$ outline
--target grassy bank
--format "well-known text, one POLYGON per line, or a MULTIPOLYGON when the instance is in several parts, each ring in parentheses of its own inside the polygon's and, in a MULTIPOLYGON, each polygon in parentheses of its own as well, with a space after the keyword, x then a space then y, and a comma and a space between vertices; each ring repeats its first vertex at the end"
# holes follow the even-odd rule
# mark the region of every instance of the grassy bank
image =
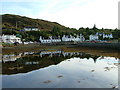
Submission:
POLYGON ((30 51, 34 51, 39 50, 44 48, 48 48, 43 45, 37 44, 26 44, 24 45, 20 45, 14 46, 16 45, 10 46, 6 46, 2 48, 2 52, 3 54, 6 53, 21 52, 30 51))

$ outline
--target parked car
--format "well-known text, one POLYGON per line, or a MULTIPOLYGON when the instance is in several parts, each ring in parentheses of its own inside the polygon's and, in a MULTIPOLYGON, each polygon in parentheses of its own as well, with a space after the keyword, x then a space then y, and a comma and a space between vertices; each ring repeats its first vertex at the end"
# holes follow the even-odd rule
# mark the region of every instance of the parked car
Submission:
POLYGON ((14 46, 15 44, 16 46, 20 43, 18 42, 14 42, 14 46))

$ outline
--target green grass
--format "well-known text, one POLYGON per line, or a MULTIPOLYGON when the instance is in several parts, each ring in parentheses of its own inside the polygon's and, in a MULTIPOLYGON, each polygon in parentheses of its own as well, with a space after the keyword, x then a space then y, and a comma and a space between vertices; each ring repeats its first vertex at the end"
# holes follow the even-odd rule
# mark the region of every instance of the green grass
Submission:
POLYGON ((14 45, 15 44, 3 43, 2 42, 2 46, 5 47, 13 47, 14 45))

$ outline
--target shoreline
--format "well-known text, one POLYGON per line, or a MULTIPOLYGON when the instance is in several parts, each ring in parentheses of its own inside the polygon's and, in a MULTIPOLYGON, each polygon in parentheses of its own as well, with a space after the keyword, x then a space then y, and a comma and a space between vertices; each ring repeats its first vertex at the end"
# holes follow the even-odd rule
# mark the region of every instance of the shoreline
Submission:
POLYGON ((30 44, 26 45, 20 45, 12 47, 3 47, 2 50, 2 55, 8 54, 12 54, 18 52, 16 53, 31 52, 38 52, 42 50, 51 50, 49 51, 56 50, 62 50, 66 52, 80 52, 91 53, 96 55, 111 56, 111 57, 114 56, 120 58, 119 53, 120 53, 119 50, 115 49, 111 49, 105 48, 106 49, 102 48, 98 48, 84 47, 76 45, 48 45, 34 44, 30 44))
POLYGON ((120 43, 79 43, 78 46, 86 47, 97 48, 103 48, 106 49, 104 48, 109 49, 113 49, 120 50, 120 43))

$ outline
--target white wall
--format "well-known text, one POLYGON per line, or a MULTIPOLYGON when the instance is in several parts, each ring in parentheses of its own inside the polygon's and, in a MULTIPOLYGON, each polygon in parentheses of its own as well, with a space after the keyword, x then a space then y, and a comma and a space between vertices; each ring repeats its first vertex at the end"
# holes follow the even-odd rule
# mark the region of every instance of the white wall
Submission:
POLYGON ((40 36, 40 38, 39 39, 41 43, 49 43, 56 42, 69 41, 73 41, 80 42, 85 40, 85 39, 82 35, 81 33, 80 36, 75 37, 70 35, 71 36, 65 35, 63 35, 62 39, 62 41, 58 35, 58 39, 51 38, 53 37, 51 35, 48 39, 44 39, 44 37, 40 36))
POLYGON ((98 40, 99 39, 98 35, 90 35, 89 38, 89 40, 98 40))
POLYGON ((40 29, 36 28, 24 28, 25 31, 38 31, 40 29))
POLYGON ((51 35, 48 39, 41 38, 43 37, 41 35, 39 39, 41 43, 50 43, 57 42, 61 42, 61 39, 60 38, 56 39, 53 39, 51 35))
POLYGON ((14 35, 2 35, 2 42, 7 43, 16 43, 14 42, 22 43, 21 38, 19 38, 14 35))
POLYGON ((63 34, 62 41, 73 41, 80 42, 85 40, 85 39, 81 33, 79 37, 77 34, 77 37, 71 36, 71 34, 69 38, 67 34, 66 36, 64 35, 63 34))

